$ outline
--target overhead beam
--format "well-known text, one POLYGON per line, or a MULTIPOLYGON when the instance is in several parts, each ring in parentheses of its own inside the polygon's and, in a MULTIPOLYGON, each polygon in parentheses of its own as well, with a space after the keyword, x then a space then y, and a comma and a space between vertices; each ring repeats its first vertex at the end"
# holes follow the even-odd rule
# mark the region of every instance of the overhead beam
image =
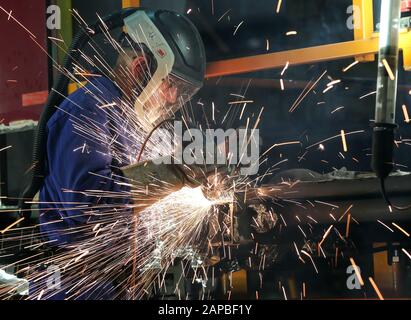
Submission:
MULTIPOLYGON (((359 40, 370 39, 374 31, 374 19, 373 4, 373 0, 353 0, 353 6, 354 28, 354 40, 359 40)), ((371 62, 375 60, 375 54, 369 54, 355 57, 356 61, 363 62, 371 62)))
MULTIPOLYGON (((378 53, 379 45, 379 37, 377 33, 374 33, 371 38, 312 47, 246 57, 212 62, 207 65, 206 77, 210 78, 230 75, 247 73, 271 69, 283 68, 289 62, 291 66, 337 60, 369 55, 378 53)), ((411 31, 401 32, 400 39, 400 47, 406 53, 410 51, 411 47, 411 31)), ((404 70, 411 70, 411 62, 409 57, 404 56, 404 70)))
POLYGON ((140 7, 141 3, 141 1, 139 0, 122 0, 122 8, 139 7, 140 7))

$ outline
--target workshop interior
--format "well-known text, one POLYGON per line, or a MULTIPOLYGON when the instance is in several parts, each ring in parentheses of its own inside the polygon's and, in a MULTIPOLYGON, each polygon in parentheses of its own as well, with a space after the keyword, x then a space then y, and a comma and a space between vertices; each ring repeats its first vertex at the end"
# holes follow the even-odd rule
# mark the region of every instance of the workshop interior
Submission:
POLYGON ((26 0, 22 1, 0 0, 0 36, 3 44, 0 56, 0 300, 386 300, 411 298, 411 11, 410 0, 258 0, 26 0), (212 131, 217 142, 198 151, 212 131), (209 161, 208 153, 221 155, 209 161), (177 148, 184 156, 177 162, 177 148), (181 142, 175 131, 184 132, 181 142))

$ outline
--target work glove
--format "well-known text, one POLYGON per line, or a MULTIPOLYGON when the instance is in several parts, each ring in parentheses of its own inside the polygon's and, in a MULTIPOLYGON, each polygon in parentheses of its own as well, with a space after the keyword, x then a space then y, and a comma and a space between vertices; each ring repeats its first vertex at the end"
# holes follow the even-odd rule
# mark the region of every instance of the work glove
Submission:
POLYGON ((152 161, 146 161, 131 165, 121 168, 123 175, 133 186, 132 191, 131 189, 133 201, 136 207, 134 212, 138 212, 152 205, 170 194, 179 190, 186 186, 193 188, 199 187, 205 182, 207 175, 200 167, 174 164, 157 164, 152 161))
POLYGON ((186 186, 193 187, 197 187, 201 185, 201 176, 197 177, 199 170, 194 170, 184 165, 170 164, 156 164, 152 161, 146 161, 120 168, 123 174, 132 183, 138 186, 149 187, 163 187, 169 189, 175 189, 176 191, 186 186))

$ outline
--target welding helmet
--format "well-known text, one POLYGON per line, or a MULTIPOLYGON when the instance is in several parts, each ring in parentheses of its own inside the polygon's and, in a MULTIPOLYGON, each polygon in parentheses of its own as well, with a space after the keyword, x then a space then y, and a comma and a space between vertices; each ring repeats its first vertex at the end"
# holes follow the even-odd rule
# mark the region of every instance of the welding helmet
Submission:
POLYGON ((139 10, 124 19, 125 31, 133 42, 145 50, 149 50, 151 58, 155 61, 155 69, 151 70, 146 83, 136 99, 134 107, 138 116, 152 125, 158 124, 161 120, 172 117, 203 85, 206 64, 205 51, 199 32, 189 19, 183 15, 174 12, 163 10, 152 11, 148 10, 139 10), (164 99, 162 89, 165 89, 174 96, 164 99))

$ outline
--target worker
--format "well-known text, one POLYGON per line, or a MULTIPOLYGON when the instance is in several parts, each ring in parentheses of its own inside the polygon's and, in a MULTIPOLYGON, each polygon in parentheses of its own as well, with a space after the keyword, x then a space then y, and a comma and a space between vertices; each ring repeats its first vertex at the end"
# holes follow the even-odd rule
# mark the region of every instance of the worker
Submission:
POLYGON ((60 247, 81 240, 86 236, 83 226, 96 218, 95 211, 84 209, 85 205, 90 207, 107 204, 115 206, 126 205, 132 200, 128 198, 129 187, 115 182, 124 175, 120 168, 132 165, 141 147, 128 137, 126 113, 120 106, 126 103, 138 120, 140 133, 147 134, 163 120, 173 114, 202 87, 205 70, 205 50, 199 34, 194 25, 185 16, 169 11, 153 11, 141 9, 126 18, 124 31, 118 42, 118 59, 111 75, 93 74, 88 80, 88 84, 68 96, 60 105, 47 124, 47 173, 39 195, 40 205, 40 230, 51 245, 60 247), (93 197, 87 194, 87 190, 96 190, 109 194, 124 195, 120 197, 93 197), (90 129, 86 132, 79 130, 80 122, 90 129))
MULTIPOLYGON (((119 208, 120 213, 131 202, 128 184, 121 183, 131 176, 136 183, 152 173, 144 169, 154 166, 141 166, 135 163, 142 147, 135 139, 130 139, 131 130, 139 130, 138 136, 147 136, 164 120, 175 114, 203 85, 205 69, 205 51, 199 32, 186 16, 164 10, 154 11, 140 9, 125 19, 123 32, 115 45, 118 55, 113 71, 109 72, 110 76, 97 72, 91 72, 86 85, 68 96, 59 106, 47 123, 46 175, 39 193, 40 221, 40 231, 49 245, 61 251, 90 236, 91 230, 99 218, 97 207, 108 205, 112 208, 119 208), (100 196, 90 195, 89 190, 98 191, 100 196)), ((166 180, 181 185, 193 183, 192 179, 173 166, 163 164, 157 166, 163 174, 169 175, 166 180)), ((97 283, 92 293, 86 293, 79 299, 109 299, 115 284, 103 282, 97 283)), ((57 290, 55 294, 49 294, 47 298, 56 299, 66 299, 65 290, 57 290)), ((36 284, 31 284, 33 292, 36 284)))

